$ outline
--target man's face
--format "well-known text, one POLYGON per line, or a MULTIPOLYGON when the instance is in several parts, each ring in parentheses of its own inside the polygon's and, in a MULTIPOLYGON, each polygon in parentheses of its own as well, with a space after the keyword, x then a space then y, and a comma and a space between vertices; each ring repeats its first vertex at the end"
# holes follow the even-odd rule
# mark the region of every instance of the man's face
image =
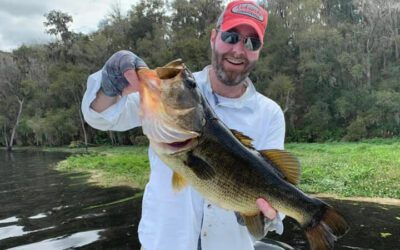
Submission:
POLYGON ((238 43, 234 44, 225 43, 221 39, 221 33, 214 30, 211 36, 212 58, 212 65, 219 80, 226 85, 233 86, 240 84, 250 73, 255 67, 259 57, 260 49, 255 51, 251 51, 245 48, 243 42, 243 37, 257 37, 257 34, 254 29, 246 25, 241 25, 229 30, 239 33, 242 39, 238 43))

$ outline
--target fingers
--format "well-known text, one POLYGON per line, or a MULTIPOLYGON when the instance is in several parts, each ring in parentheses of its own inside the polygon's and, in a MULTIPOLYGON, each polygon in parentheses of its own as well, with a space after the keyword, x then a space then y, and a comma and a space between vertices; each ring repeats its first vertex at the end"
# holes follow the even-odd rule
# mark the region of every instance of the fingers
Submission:
POLYGON ((107 96, 113 97, 119 95, 126 95, 135 91, 138 91, 138 82, 136 72, 134 72, 135 69, 147 66, 143 60, 133 53, 125 50, 121 50, 113 54, 107 61, 104 66, 102 70, 102 75, 101 86, 103 93, 107 96), (127 75, 130 80, 126 77, 127 75))
POLYGON ((139 80, 137 75, 136 70, 132 69, 128 69, 130 70, 125 71, 124 76, 127 80, 129 83, 129 85, 123 89, 122 93, 123 97, 125 95, 131 94, 130 93, 139 91, 139 80))
POLYGON ((277 213, 276 210, 264 199, 260 198, 256 200, 256 204, 258 208, 264 215, 266 217, 272 220, 276 217, 277 213))
POLYGON ((118 61, 115 62, 118 63, 119 69, 121 72, 122 73, 123 73, 130 69, 134 69, 146 67, 147 69, 147 66, 145 62, 138 56, 130 51, 123 50, 116 53, 118 61))

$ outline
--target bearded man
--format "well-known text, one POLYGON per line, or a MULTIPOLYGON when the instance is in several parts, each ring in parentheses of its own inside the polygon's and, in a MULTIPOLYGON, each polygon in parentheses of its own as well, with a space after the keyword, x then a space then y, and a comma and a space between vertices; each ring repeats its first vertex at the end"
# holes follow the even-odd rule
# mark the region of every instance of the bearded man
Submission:
MULTIPOLYGON (((276 149, 284 149, 285 125, 283 112, 275 102, 257 92, 248 76, 255 67, 259 57, 268 20, 268 12, 252 1, 234 1, 229 3, 219 18, 215 29, 211 31, 210 42, 212 50, 212 63, 201 71, 193 73, 197 84, 206 99, 219 118, 230 128, 239 131, 253 139, 253 145, 257 150, 276 149)), ((243 250, 264 249, 281 249, 276 247, 257 242, 251 237, 243 223, 236 216, 234 212, 225 210, 206 200, 190 186, 177 193, 173 191, 171 183, 172 171, 158 157, 150 147, 149 156, 151 170, 149 182, 146 186, 143 198, 142 215, 138 230, 140 242, 144 250, 243 250)), ((83 100, 82 109, 85 119, 92 127, 102 130, 124 131, 141 125, 139 113, 139 83, 136 69, 147 66, 143 60, 130 51, 120 51, 112 55, 101 70, 89 76, 85 95, 83 100)), ((282 216, 263 199, 257 199, 257 205, 266 218, 265 234, 272 229, 282 234, 282 216)))

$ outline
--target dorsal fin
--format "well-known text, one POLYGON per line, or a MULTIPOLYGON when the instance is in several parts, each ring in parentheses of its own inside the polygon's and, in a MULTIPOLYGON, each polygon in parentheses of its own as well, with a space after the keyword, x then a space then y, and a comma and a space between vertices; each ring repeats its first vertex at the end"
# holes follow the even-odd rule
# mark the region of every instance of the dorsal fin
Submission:
POLYGON ((267 161, 271 162, 273 167, 274 167, 281 173, 282 173, 286 180, 292 184, 297 185, 300 181, 300 177, 301 171, 300 164, 297 158, 293 155, 285 150, 272 149, 270 150, 264 150, 259 152, 267 161))
POLYGON ((249 137, 238 131, 233 129, 231 129, 231 131, 236 138, 245 146, 249 148, 254 149, 254 147, 252 143, 253 140, 249 137))

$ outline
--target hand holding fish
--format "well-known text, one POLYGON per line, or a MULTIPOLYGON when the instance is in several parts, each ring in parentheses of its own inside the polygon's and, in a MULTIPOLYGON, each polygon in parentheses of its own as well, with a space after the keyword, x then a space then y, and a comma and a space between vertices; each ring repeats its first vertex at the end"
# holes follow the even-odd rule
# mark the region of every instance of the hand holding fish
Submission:
POLYGON ((102 112, 118 101, 120 96, 125 96, 131 93, 139 91, 139 82, 136 69, 143 68, 147 68, 146 64, 140 57, 129 51, 122 51, 115 52, 107 61, 102 70, 101 88, 97 93, 96 99, 91 104, 91 108, 97 112, 102 112))
POLYGON ((122 92, 122 96, 128 95, 128 94, 139 91, 139 80, 135 69, 129 69, 123 74, 129 83, 123 90, 122 92))
POLYGON ((130 93, 135 92, 139 90, 139 81, 135 70, 141 68, 147 68, 146 63, 139 57, 133 53, 129 51, 122 50, 117 52, 110 57, 107 61, 102 70, 102 75, 101 88, 103 92, 106 96, 113 97, 120 95, 126 95, 130 93))
POLYGON ((259 210, 262 212, 264 216, 271 220, 275 219, 277 214, 277 211, 264 199, 260 198, 256 200, 256 204, 259 210))

